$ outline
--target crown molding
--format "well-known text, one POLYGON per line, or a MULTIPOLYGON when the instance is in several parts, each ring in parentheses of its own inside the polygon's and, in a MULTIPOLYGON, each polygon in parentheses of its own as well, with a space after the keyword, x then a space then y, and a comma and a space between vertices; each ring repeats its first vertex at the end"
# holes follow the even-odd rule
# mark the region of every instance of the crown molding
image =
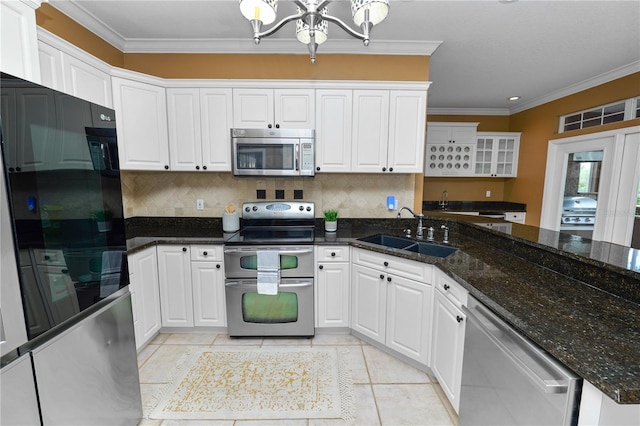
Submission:
POLYGON ((76 2, 65 0, 50 0, 50 5, 77 23, 115 47, 121 51, 124 50, 126 40, 110 27, 80 6, 76 2))
POLYGON ((583 91, 628 75, 635 73, 640 72, 640 61, 636 61, 629 64, 612 70, 602 74, 567 87, 550 93, 527 102, 521 103, 509 109, 509 113, 513 114, 527 110, 558 99, 583 91))
POLYGON ((500 108, 429 108, 428 106, 427 111, 428 115, 474 115, 497 116, 506 116, 510 115, 510 110, 505 108, 504 109, 500 108))
MULTIPOLYGON (((252 39, 248 37, 243 39, 125 39, 123 49, 123 53, 238 53, 261 54, 309 54, 307 46, 294 39, 263 39, 259 45, 255 45, 252 39)), ((399 41, 373 40, 369 46, 365 46, 357 39, 331 39, 318 47, 318 55, 325 53, 352 54, 401 55, 411 55, 428 56, 432 55, 442 42, 438 41, 399 41)))

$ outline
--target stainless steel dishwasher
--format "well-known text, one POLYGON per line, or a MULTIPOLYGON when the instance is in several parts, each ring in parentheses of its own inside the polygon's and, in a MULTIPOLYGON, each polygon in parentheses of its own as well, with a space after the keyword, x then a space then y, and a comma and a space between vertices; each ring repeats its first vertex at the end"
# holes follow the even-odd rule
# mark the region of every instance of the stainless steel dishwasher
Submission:
POLYGON ((459 425, 538 425, 576 425, 582 385, 582 379, 562 365, 550 355, 531 341, 517 332, 477 300, 470 296, 465 312, 467 316, 459 415, 459 425))

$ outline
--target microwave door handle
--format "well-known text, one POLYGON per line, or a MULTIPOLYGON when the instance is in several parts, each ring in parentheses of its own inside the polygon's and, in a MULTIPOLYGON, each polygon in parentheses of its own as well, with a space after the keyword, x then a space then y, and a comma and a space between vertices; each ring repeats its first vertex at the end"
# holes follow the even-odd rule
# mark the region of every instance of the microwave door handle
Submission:
POLYGON ((300 153, 299 144, 296 144, 295 147, 295 170, 298 171, 299 171, 299 167, 300 153))

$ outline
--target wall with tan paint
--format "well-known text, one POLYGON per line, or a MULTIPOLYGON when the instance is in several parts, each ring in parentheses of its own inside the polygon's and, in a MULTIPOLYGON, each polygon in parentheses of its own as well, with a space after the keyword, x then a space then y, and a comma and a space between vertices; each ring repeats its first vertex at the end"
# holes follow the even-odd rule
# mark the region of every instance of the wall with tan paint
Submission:
POLYGON ((629 98, 640 96, 640 73, 636 73, 578 93, 508 116, 472 116, 428 115, 428 121, 453 121, 480 122, 478 131, 506 131, 521 132, 518 174, 517 178, 424 178, 423 196, 425 200, 440 199, 443 189, 448 191, 450 200, 491 200, 517 202, 527 204, 527 224, 538 226, 540 220, 545 177, 547 148, 549 140, 633 126, 640 124, 640 119, 559 134, 558 129, 560 116, 629 98), (491 190, 491 198, 485 198, 485 190, 491 190))

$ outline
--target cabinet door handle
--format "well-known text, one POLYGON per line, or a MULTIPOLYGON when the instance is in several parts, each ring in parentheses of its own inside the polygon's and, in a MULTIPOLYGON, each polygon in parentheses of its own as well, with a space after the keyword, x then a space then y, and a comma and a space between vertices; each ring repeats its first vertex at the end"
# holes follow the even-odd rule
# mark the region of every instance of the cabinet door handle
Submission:
POLYGON ((275 127, 277 128, 280 128, 280 125, 278 124, 277 123, 275 127))
POLYGON ((202 167, 204 169, 202 170, 207 170, 207 166, 206 165, 202 167))
POLYGON ((384 173, 386 171, 386 167, 383 167, 382 170, 384 173))
POLYGON ((272 128, 273 127, 272 124, 268 124, 268 128, 272 128))
POLYGON ((380 279, 384 279, 384 275, 382 274, 380 274, 380 279))
POLYGON ((450 288, 451 287, 447 284, 444 284, 444 289, 448 291, 450 288))
POLYGON ((389 169, 390 172, 393 172, 393 168, 391 166, 389 169))
POLYGON ((392 279, 389 275, 387 278, 388 283, 389 282, 393 281, 392 280, 392 279))
POLYGON ((221 265, 220 264, 216 264, 216 268, 219 269, 221 268, 221 265))
POLYGON ((198 165, 196 165, 196 170, 200 170, 200 166, 198 165))
POLYGON ((169 170, 169 166, 167 165, 165 165, 164 168, 165 170, 169 170))
POLYGON ((388 265, 390 264, 386 261, 382 264, 386 267, 390 266, 388 265))
POLYGON ((186 252, 187 250, 186 246, 185 248, 184 246, 182 249, 183 252, 186 252))
POLYGON ((464 320, 464 318, 458 315, 456 316, 456 320, 459 324, 460 323, 464 320))
POLYGON ((323 265, 319 265, 319 269, 322 270, 323 269, 323 265))
POLYGON ((320 171, 322 169, 319 167, 320 166, 316 167, 316 171, 320 171))

